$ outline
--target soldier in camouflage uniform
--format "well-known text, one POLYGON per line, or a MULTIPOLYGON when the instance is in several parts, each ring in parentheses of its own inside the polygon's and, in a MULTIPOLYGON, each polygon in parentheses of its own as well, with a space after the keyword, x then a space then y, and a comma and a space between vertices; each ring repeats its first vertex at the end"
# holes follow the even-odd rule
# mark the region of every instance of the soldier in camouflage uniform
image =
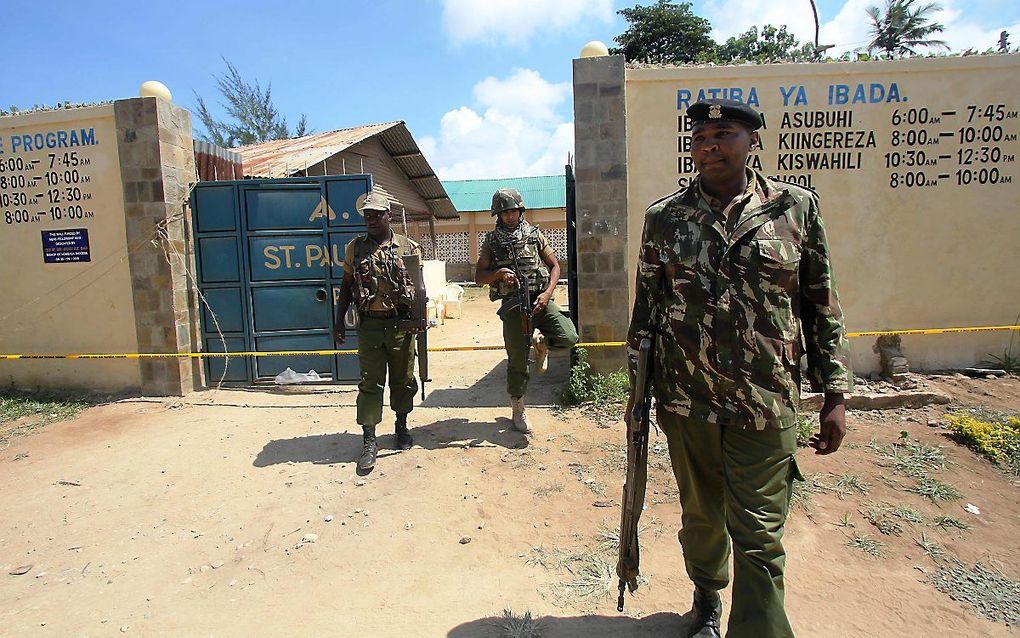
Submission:
POLYGON ((335 340, 338 347, 344 343, 346 335, 345 319, 350 303, 354 302, 358 312, 358 356, 361 376, 357 399, 357 421, 363 430, 363 451, 358 463, 358 471, 362 474, 370 472, 375 464, 377 452, 376 426, 382 419, 383 385, 389 372, 390 407, 396 414, 396 443, 401 450, 409 449, 413 443, 407 424, 407 415, 413 408, 413 399, 419 386, 414 375, 415 333, 398 329, 398 321, 410 314, 414 288, 401 256, 414 254, 423 257, 419 244, 390 230, 390 203, 382 192, 373 189, 360 207, 367 226, 367 234, 353 239, 345 247, 344 272, 335 318, 335 340))
POLYGON ((504 342, 508 357, 507 390, 510 395, 514 428, 522 433, 531 433, 531 427, 527 417, 523 398, 530 378, 528 363, 530 347, 535 346, 537 371, 546 372, 548 348, 563 349, 572 347, 579 338, 573 325, 552 299, 560 273, 559 263, 548 241, 538 228, 529 224, 524 218, 525 210, 523 199, 517 189, 505 188, 494 193, 490 213, 498 218, 495 229, 487 233, 482 243, 476 270, 476 281, 479 285, 490 284, 490 299, 501 303, 497 313, 503 323, 504 342), (527 312, 531 315, 531 327, 538 330, 538 335, 526 334, 518 296, 520 277, 527 278, 529 296, 527 312), (518 259, 515 272, 514 253, 518 259))
POLYGON ((711 100, 692 104, 686 112, 693 122, 691 155, 699 174, 690 186, 651 205, 647 210, 639 253, 637 290, 627 342, 633 379, 639 340, 655 331, 654 380, 658 422, 665 433, 682 503, 682 528, 679 534, 687 572, 696 587, 689 636, 719 636, 721 604, 718 592, 727 585, 731 541, 734 557, 732 606, 727 636, 764 638, 794 635, 784 609, 784 550, 781 541, 794 479, 802 480, 795 461, 797 412, 800 394, 802 353, 807 353, 807 376, 813 391, 826 393, 818 432, 809 443, 819 455, 837 451, 845 433, 844 395, 852 386, 848 345, 818 199, 815 192, 768 178, 745 166, 750 150, 760 145, 761 115, 739 101, 711 100))

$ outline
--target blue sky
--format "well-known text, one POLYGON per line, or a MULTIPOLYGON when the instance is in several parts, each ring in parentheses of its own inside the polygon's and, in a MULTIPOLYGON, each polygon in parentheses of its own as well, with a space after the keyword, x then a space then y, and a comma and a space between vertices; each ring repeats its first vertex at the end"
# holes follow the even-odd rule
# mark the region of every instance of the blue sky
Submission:
MULTIPOLYGON (((404 119, 442 179, 452 179, 561 173, 573 140, 570 88, 571 61, 589 39, 608 43, 627 26, 614 11, 635 3, 614 0, 407 0, 218 3, 183 0, 171 3, 6 0, 3 5, 3 48, 7 62, 0 80, 0 105, 22 107, 65 100, 92 101, 132 97, 143 80, 157 79, 171 88, 175 103, 192 109, 196 91, 214 106, 218 101, 213 75, 224 71, 221 55, 231 60, 247 78, 272 83, 275 103, 293 124, 302 112, 316 131, 404 119)), ((1020 3, 1016 0, 947 0, 938 18, 947 28, 944 37, 955 50, 992 47, 1002 29, 1011 31, 1013 45, 1020 44, 1020 3)), ((695 12, 710 19, 720 40, 758 24, 785 24, 804 41, 814 38, 809 0, 767 4, 754 0, 705 0, 693 3, 695 12), (802 12, 790 8, 797 2, 804 4, 802 12)), ((837 52, 860 47, 867 41, 866 8, 876 0, 818 0, 823 43, 837 44, 837 52)))

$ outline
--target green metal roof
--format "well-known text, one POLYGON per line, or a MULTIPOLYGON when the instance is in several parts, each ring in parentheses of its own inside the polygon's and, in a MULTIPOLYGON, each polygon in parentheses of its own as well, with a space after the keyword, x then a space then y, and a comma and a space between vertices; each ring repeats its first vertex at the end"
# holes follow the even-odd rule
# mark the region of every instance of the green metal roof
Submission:
POLYGON ((566 208, 565 175, 547 176, 488 179, 442 181, 443 186, 456 208, 459 212, 486 211, 490 210, 493 192, 501 188, 516 188, 521 194, 527 209, 555 208, 566 208))

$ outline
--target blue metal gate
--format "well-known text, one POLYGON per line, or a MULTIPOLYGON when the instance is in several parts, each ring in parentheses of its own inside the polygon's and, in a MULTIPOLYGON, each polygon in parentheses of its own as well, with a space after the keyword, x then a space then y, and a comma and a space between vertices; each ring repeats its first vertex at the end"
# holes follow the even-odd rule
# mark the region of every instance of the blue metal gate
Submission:
MULTIPOLYGON (((201 338, 204 351, 215 352, 322 350, 333 348, 334 306, 343 276, 344 246, 354 237, 365 232, 365 224, 356 204, 372 187, 371 175, 335 176, 214 182, 199 182, 192 194, 191 201, 201 309, 201 338)), ((333 357, 311 356, 205 358, 206 381, 252 382, 271 379, 288 367, 299 372, 314 370, 321 376, 342 382, 359 379, 357 357, 339 354, 333 357)), ((346 348, 357 348, 355 331, 349 329, 346 348)), ((346 316, 348 328, 354 328, 354 311, 346 316)))

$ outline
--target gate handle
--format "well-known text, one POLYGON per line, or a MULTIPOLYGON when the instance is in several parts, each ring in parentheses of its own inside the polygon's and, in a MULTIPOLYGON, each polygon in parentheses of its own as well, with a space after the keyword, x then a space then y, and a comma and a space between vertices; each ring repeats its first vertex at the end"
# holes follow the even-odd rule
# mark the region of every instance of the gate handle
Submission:
POLYGON ((324 288, 320 288, 316 290, 315 297, 318 302, 323 303, 327 300, 327 292, 324 288))

